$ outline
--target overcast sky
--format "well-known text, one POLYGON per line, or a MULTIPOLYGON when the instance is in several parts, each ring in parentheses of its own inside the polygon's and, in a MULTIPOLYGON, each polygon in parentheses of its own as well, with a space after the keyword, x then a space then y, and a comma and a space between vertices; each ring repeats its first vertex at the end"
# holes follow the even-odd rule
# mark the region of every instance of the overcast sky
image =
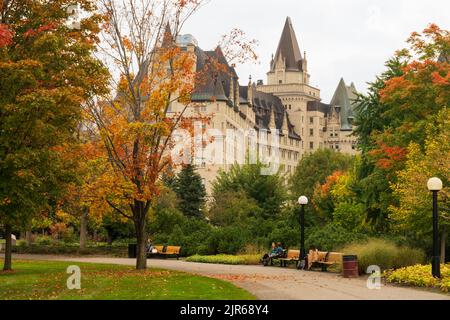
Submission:
POLYGON ((412 31, 422 31, 431 21, 446 29, 450 29, 450 0, 444 0, 279 0, 213 0, 202 8, 186 25, 183 32, 193 34, 202 49, 209 50, 216 46, 222 35, 237 27, 245 31, 249 37, 259 40, 258 52, 260 59, 259 64, 241 65, 237 67, 241 85, 246 85, 250 74, 254 80, 263 79, 265 83, 271 57, 275 52, 287 16, 291 17, 301 50, 307 52, 308 70, 311 75, 311 84, 319 87, 324 102, 329 102, 341 76, 349 84, 353 81, 359 91, 365 91, 367 81, 372 81, 376 75, 382 71, 384 63, 396 50, 406 46, 405 41, 412 31))

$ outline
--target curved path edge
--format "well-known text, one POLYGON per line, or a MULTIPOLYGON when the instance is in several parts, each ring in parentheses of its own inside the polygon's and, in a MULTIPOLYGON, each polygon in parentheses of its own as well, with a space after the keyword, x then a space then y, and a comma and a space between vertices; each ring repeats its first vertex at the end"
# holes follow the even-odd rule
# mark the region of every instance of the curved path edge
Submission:
MULTIPOLYGON (((389 285, 383 283, 380 289, 367 289, 366 278, 350 279, 344 278, 340 275, 332 273, 297 270, 292 268, 266 267, 260 266, 211 264, 188 262, 180 260, 162 259, 148 259, 148 267, 179 271, 226 280, 250 292, 259 299, 268 300, 450 300, 450 295, 429 290, 389 285)), ((46 255, 15 254, 13 258, 28 260, 48 260, 127 265, 135 265, 135 259, 104 257, 81 257, 46 255)))

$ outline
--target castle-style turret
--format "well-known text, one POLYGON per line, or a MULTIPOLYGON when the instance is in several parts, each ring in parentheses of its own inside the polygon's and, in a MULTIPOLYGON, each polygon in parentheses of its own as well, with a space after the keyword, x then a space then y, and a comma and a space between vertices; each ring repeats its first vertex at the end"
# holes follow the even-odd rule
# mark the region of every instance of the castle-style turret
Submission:
POLYGON ((291 84, 308 84, 309 80, 309 76, 307 72, 307 66, 306 57, 302 57, 302 56, 295 32, 290 18, 287 17, 275 55, 271 58, 270 69, 267 74, 268 78, 268 85, 291 84))
POLYGON ((272 60, 271 68, 270 72, 275 72, 276 69, 283 69, 286 71, 303 71, 301 51, 300 50, 294 30, 292 24, 291 19, 287 17, 281 37, 278 46, 275 56, 272 60), (280 62, 282 63, 280 66, 280 62))

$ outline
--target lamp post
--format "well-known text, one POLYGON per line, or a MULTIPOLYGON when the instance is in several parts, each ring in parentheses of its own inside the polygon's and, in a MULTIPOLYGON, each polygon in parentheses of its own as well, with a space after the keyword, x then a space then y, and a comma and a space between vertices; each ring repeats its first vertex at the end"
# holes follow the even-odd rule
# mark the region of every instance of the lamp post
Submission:
POLYGON ((441 278, 440 269, 440 254, 438 230, 438 209, 437 200, 438 192, 442 189, 443 185, 441 179, 434 177, 429 179, 427 185, 428 189, 432 192, 433 202, 433 245, 432 268, 432 273, 433 277, 437 278, 441 278))
POLYGON ((305 212, 305 205, 308 204, 308 198, 305 196, 300 196, 298 200, 298 202, 301 206, 300 219, 300 235, 301 233, 300 242, 300 248, 299 263, 298 268, 300 268, 304 267, 304 261, 306 256, 305 245, 305 236, 304 232, 305 226, 305 216, 304 218, 305 212))

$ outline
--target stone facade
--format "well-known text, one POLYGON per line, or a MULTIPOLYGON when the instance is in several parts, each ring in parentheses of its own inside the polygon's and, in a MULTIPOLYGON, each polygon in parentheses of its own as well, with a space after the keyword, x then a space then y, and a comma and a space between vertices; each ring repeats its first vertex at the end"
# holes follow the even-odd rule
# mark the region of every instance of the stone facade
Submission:
MULTIPOLYGON (((356 90, 353 83, 348 87, 342 78, 329 105, 321 102, 319 89, 310 85, 306 53, 301 54, 290 18, 287 18, 275 56, 273 56, 267 76, 267 85, 261 80, 256 84, 250 80, 247 86, 240 85, 238 76, 234 68, 228 64, 219 47, 212 51, 204 51, 198 47, 196 40, 190 35, 181 36, 176 42, 185 51, 192 52, 195 59, 197 70, 208 68, 206 81, 197 87, 192 97, 197 106, 186 110, 185 116, 194 116, 199 113, 211 116, 210 122, 202 124, 203 129, 209 129, 207 134, 203 134, 201 140, 214 141, 214 146, 196 153, 193 161, 204 180, 208 192, 211 192, 211 184, 219 170, 227 170, 232 164, 248 161, 249 154, 256 150, 256 156, 269 166, 281 170, 287 179, 294 171, 299 161, 303 155, 321 148, 331 148, 337 151, 353 154, 357 152, 355 147, 356 139, 352 136, 353 126, 353 100, 356 96, 356 90), (213 60, 219 61, 226 68, 215 69, 209 64, 213 60), (230 141, 236 142, 230 147, 230 141), (235 132, 230 138, 230 132, 235 132), (274 167, 274 162, 280 165, 274 167)), ((179 112, 184 107, 175 102, 170 107, 170 112, 179 112)))

